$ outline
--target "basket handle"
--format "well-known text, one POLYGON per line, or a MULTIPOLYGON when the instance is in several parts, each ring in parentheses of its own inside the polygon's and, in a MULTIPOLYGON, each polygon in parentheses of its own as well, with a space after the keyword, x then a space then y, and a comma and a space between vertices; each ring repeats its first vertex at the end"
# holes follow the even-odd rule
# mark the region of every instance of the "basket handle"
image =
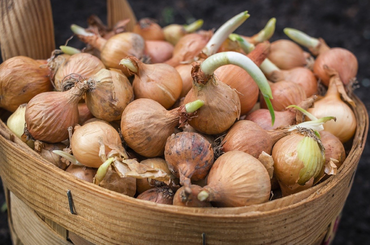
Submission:
MULTIPOLYGON (((51 53, 55 48, 55 44, 54 29, 52 11, 50 0, 0 0, 0 19, 1 23, 0 28, 0 42, 2 59, 5 60, 15 56, 22 55, 37 59, 46 59, 50 57, 51 53)), ((136 18, 127 0, 107 0, 107 20, 109 26, 113 26, 119 20, 130 18, 130 21, 127 26, 127 30, 131 32, 136 22, 136 18)))
POLYGON ((29 56, 35 59, 44 59, 50 57, 51 51, 55 49, 54 31, 53 24, 51 5, 49 0, 0 0, 0 20, 2 24, 0 26, 0 41, 2 57, 3 60, 19 55, 29 56))

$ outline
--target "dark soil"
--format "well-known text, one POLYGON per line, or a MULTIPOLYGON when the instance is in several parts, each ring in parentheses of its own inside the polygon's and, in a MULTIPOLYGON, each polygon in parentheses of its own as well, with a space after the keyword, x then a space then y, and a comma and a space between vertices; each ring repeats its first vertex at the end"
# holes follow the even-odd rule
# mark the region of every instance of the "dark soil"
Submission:
MULTIPOLYGON (((248 10, 251 16, 236 32, 248 36, 255 34, 265 25, 270 18, 275 17, 277 21, 276 31, 271 41, 287 37, 283 32, 283 28, 290 27, 301 30, 312 36, 324 38, 329 46, 346 48, 354 53, 359 60, 358 83, 354 93, 364 102, 366 107, 370 109, 370 70, 368 66, 370 51, 370 0, 358 0, 354 1, 346 0, 337 1, 333 0, 291 0, 287 1, 255 0, 244 1, 230 0, 204 0, 200 1, 193 0, 187 1, 183 0, 169 1, 160 0, 154 1, 130 1, 129 1, 138 19, 148 17, 155 19, 163 26, 170 23, 185 24, 197 19, 204 19, 203 29, 216 29, 233 16, 243 11, 248 10)), ((367 144, 359 164, 352 188, 347 200, 333 245, 348 245, 367 244, 370 240, 370 154, 369 144, 367 144)), ((63 45, 72 34, 68 27, 73 23, 83 26, 87 25, 86 20, 92 14, 97 14, 104 22, 106 18, 106 10, 105 1, 99 0, 65 0, 61 1, 51 0, 54 18, 56 45, 63 45)), ((7 214, 3 211, 0 218, 0 244, 6 245, 11 244, 7 222, 7 214)), ((82 43, 75 39, 68 44, 77 47, 83 47, 82 43)), ((1 193, 0 204, 4 203, 4 197, 1 193)))

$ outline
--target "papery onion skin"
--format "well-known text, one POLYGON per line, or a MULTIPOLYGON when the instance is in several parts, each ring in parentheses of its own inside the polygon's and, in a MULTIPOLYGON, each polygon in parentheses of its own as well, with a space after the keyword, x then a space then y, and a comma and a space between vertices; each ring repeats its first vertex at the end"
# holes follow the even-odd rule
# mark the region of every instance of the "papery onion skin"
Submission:
POLYGON ((87 89, 87 85, 83 83, 79 83, 74 87, 68 91, 60 92, 54 91, 41 93, 32 98, 27 104, 25 118, 27 129, 30 134, 34 139, 51 143, 57 143, 68 139, 68 128, 77 125, 79 120, 78 107, 78 103, 87 89))
POLYGON ((95 168, 91 168, 84 166, 80 166, 72 164, 71 163, 65 171, 70 173, 79 179, 87 181, 91 183, 93 183, 93 179, 97 171, 97 169, 95 168))
POLYGON ((326 163, 330 161, 330 158, 337 160, 339 161, 334 163, 336 164, 338 169, 342 164, 346 158, 346 154, 344 146, 338 137, 327 131, 324 130, 319 132, 321 137, 320 139, 325 149, 325 159, 326 163))
POLYGON ((197 197, 197 196, 202 189, 202 187, 197 185, 192 184, 190 187, 191 191, 190 194, 186 191, 184 186, 179 188, 176 192, 173 199, 173 205, 177 206, 194 207, 212 207, 211 203, 206 201, 200 201, 197 197))
POLYGON ((85 100, 90 112, 97 118, 102 119, 109 122, 117 120, 120 120, 122 113, 125 108, 134 98, 134 94, 132 86, 130 82, 126 76, 119 70, 113 69, 109 70, 105 69, 102 69, 91 77, 89 90, 87 91, 85 100))
POLYGON ((178 72, 180 75, 182 79, 182 90, 180 94, 180 98, 182 98, 186 96, 186 95, 192 87, 193 81, 193 79, 191 75, 192 65, 190 64, 181 64, 175 67, 175 68, 178 72))
POLYGON ((142 98, 140 99, 136 99, 127 106, 123 112, 121 119, 121 132, 125 141, 129 147, 139 154, 148 157, 155 157, 163 155, 165 144, 167 139, 174 131, 179 122, 178 113, 177 111, 168 111, 159 103, 151 99, 142 98))
POLYGON ((115 150, 119 152, 124 152, 121 139, 119 133, 108 123, 102 120, 95 120, 80 126, 76 127, 72 135, 71 142, 70 142, 73 155, 80 163, 88 167, 98 168, 103 162, 100 158, 99 153, 100 148, 102 143, 105 147, 105 154, 108 154, 111 150, 115 150))
POLYGON ((138 34, 141 36, 146 40, 165 40, 164 32, 163 31, 159 24, 155 22, 155 20, 148 18, 142 18, 134 25, 133 32, 138 34))
POLYGON ((324 65, 328 66, 337 71, 343 83, 346 85, 355 79, 358 71, 358 62, 356 57, 353 53, 348 50, 341 48, 332 48, 320 54, 316 59, 314 63, 313 71, 321 80, 324 85, 327 86, 329 85, 330 77, 324 69, 324 65))
POLYGON ((64 170, 68 167, 67 166, 66 162, 62 160, 62 157, 54 153, 53 154, 53 150, 62 150, 67 147, 66 146, 65 144, 59 143, 49 144, 38 141, 35 141, 35 146, 34 150, 38 153, 45 159, 57 167, 63 170, 64 170))
POLYGON ((22 56, 15 56, 3 62, 0 66, 0 107, 12 112, 14 112, 22 103, 27 103, 36 95, 43 92, 51 91, 53 87, 50 81, 49 74, 49 70, 46 64, 44 66, 38 61, 28 57, 22 56))
POLYGON ((98 58, 88 53, 79 53, 73 55, 69 57, 69 59, 60 66, 55 75, 54 80, 54 86, 57 91, 63 91, 78 81, 75 80, 80 80, 87 79, 105 67, 102 61, 98 58))
POLYGON ((271 184, 270 177, 264 165, 258 160, 247 153, 240 151, 230 151, 220 156, 214 163, 207 177, 207 185, 202 188, 210 194, 209 198, 207 199, 217 206, 224 207, 240 207, 267 202, 270 198, 271 184))
POLYGON ((276 129, 280 127, 284 127, 288 126, 293 125, 295 124, 296 118, 295 113, 290 110, 280 111, 275 111, 275 121, 273 125, 272 125, 270 113, 268 109, 257 109, 248 114, 245 119, 250 120, 256 123, 261 127, 266 130, 271 130, 276 129))

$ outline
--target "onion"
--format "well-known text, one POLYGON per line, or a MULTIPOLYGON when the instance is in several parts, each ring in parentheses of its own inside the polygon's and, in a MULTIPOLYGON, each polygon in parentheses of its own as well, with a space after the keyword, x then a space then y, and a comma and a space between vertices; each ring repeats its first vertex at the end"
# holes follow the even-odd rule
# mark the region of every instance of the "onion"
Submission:
MULTIPOLYGON (((222 66, 215 70, 215 76, 223 82, 231 87, 237 91, 240 100, 241 108, 241 115, 247 114, 254 106, 258 100, 259 96, 259 90, 257 85, 253 79, 248 73, 245 69, 236 65, 226 65, 222 66)), ((258 67, 266 57, 269 51, 269 43, 260 43, 252 52, 248 54, 248 56, 258 67)))
POLYGON ((190 192, 185 190, 185 186, 179 188, 176 192, 173 198, 173 205, 177 206, 196 207, 210 207, 212 206, 210 202, 205 201, 201 201, 197 198, 199 193, 202 189, 203 188, 198 185, 193 184, 188 188, 190 188, 190 192))
POLYGON ((92 34, 87 32, 82 28, 76 25, 72 25, 71 28, 74 33, 84 42, 89 44, 93 47, 100 51, 100 55, 102 63, 108 68, 112 68, 121 69, 125 75, 129 76, 128 71, 119 65, 120 60, 128 56, 134 56, 139 59, 143 58, 145 50, 145 42, 143 38, 139 35, 135 33, 129 32, 125 32, 117 34, 113 36, 107 40, 97 35, 92 34))
POLYGON ((278 82, 283 80, 293 82, 301 85, 303 88, 307 97, 318 94, 318 82, 316 77, 313 72, 309 69, 305 67, 296 67, 286 70, 281 70, 267 58, 261 65, 260 67, 268 79, 272 82, 278 82))
POLYGON ((87 181, 91 183, 93 182, 93 179, 97 171, 97 169, 95 168, 90 168, 85 166, 81 166, 73 164, 70 164, 66 170, 65 171, 70 173, 79 179, 81 179, 87 181))
POLYGON ((138 34, 144 38, 146 40, 165 40, 164 32, 163 31, 160 25, 153 20, 154 19, 146 18, 142 18, 135 24, 133 28, 133 32, 138 34))
POLYGON ((207 184, 198 195, 198 200, 212 202, 215 206, 228 207, 239 207, 263 203, 269 200, 270 197, 271 185, 270 177, 264 165, 259 160, 244 152, 240 151, 230 151, 220 156, 214 163, 207 178, 207 184))
POLYGON ((329 76, 331 77, 328 90, 323 98, 315 102, 313 108, 308 109, 308 111, 318 118, 325 116, 332 116, 336 118, 336 121, 329 121, 324 124, 324 129, 339 138, 342 143, 346 142, 352 138, 356 130, 357 122, 355 115, 350 106, 346 102, 350 103, 353 106, 355 106, 354 102, 348 97, 344 89, 342 81, 339 76, 338 72, 331 68, 325 66, 325 69, 329 76), (344 98, 345 102, 341 99, 341 95, 344 98))
MULTIPOLYGON (((272 92, 272 96, 273 98, 271 102, 274 109, 274 110, 279 111, 284 111, 287 106, 292 105, 296 105, 307 99, 305 92, 302 86, 296 83, 289 81, 281 80, 281 81, 274 83, 270 83, 271 90, 272 92)), ((261 108, 267 108, 267 104, 262 100, 262 95, 260 95, 260 99, 261 103, 260 104, 261 108)))
POLYGON ((273 148, 272 155, 274 162, 275 175, 278 180, 283 196, 289 195, 310 187, 313 185, 313 180, 318 177, 324 166, 325 160, 325 152, 318 138, 313 131, 302 127, 298 132, 293 132, 289 135, 284 137, 277 141, 273 148))
POLYGON ((184 62, 191 62, 202 50, 206 45, 210 39, 214 32, 211 31, 198 31, 200 32, 192 33, 188 34, 179 39, 178 43, 174 47, 173 54, 172 58, 166 61, 165 63, 175 67, 180 64, 184 62))
POLYGON ((111 69, 112 70, 102 69, 94 75, 92 75, 90 80, 88 81, 89 85, 89 90, 87 91, 85 100, 89 110, 94 117, 110 122, 116 120, 120 120, 122 113, 125 108, 134 98, 134 94, 133 89, 130 82, 126 76, 119 70, 111 69))
POLYGON ((81 103, 79 103, 78 106, 79 117, 78 124, 81 125, 83 124, 90 119, 94 118, 94 117, 89 110, 85 102, 81 103))
POLYGON ((268 54, 268 59, 281 69, 286 70, 291 69, 295 67, 302 67, 307 65, 306 54, 305 56, 304 52, 301 47, 294 42, 286 39, 280 39, 271 43, 271 50, 269 56, 268 54))
POLYGON ((9 129, 19 138, 29 146, 33 149, 34 147, 34 141, 32 140, 27 140, 25 134, 25 114, 27 103, 24 103, 19 106, 8 118, 6 124, 9 129))
POLYGON ((272 148, 276 141, 288 134, 288 130, 276 130, 266 131, 253 121, 245 120, 240 120, 235 123, 226 134, 221 143, 222 151, 225 152, 236 150, 242 151, 247 153, 251 155, 257 159, 263 151, 270 155, 271 155, 272 148))
POLYGON ((346 85, 354 81, 358 71, 358 63, 357 59, 353 53, 346 49, 337 47, 335 48, 330 48, 322 38, 314 38, 302 32, 292 28, 285 28, 284 30, 285 34, 295 41, 304 46, 308 48, 313 54, 317 56, 313 68, 314 73, 322 80, 323 84, 327 86, 329 85, 330 77, 326 71, 324 65, 330 67, 338 72, 339 76, 344 84, 346 85))
POLYGON ((76 125, 79 121, 78 104, 80 100, 88 88, 87 84, 83 82, 79 82, 69 90, 62 92, 53 91, 40 93, 31 99, 28 103, 26 108, 25 117, 28 132, 34 139, 51 143, 61 142, 68 139, 68 128, 76 125))
POLYGON ((180 94, 180 98, 185 97, 187 93, 188 93, 192 86, 193 79, 191 75, 192 65, 190 64, 181 64, 175 67, 182 79, 182 89, 180 94))
POLYGON ((257 33, 250 37, 244 36, 241 37, 246 40, 248 42, 255 45, 259 43, 261 43, 270 39, 274 33, 275 31, 276 22, 276 18, 271 18, 267 23, 263 29, 257 33))
POLYGON ((163 32, 164 34, 165 40, 175 46, 181 37, 194 32, 201 28, 203 24, 203 20, 197 20, 192 23, 188 25, 171 24, 163 28, 163 32))
POLYGON ((76 83, 77 81, 90 78, 93 75, 105 67, 100 59, 90 54, 86 53, 80 53, 69 56, 69 59, 64 62, 58 69, 55 75, 54 80, 54 86, 57 91, 63 91, 68 89, 76 83))
POLYGON ((98 168, 103 162, 101 158, 101 149, 107 155, 112 151, 117 152, 124 156, 126 154, 124 149, 122 143, 119 133, 108 123, 102 120, 95 120, 80 126, 75 127, 70 143, 72 152, 77 161, 84 165, 88 167, 98 168))
POLYGON ((246 56, 239 53, 229 51, 215 54, 209 57, 200 64, 199 63, 195 63, 192 70, 193 76, 193 86, 184 99, 184 103, 198 99, 204 100, 205 104, 198 112, 198 116, 190 121, 189 124, 201 133, 210 134, 219 134, 224 132, 229 129, 240 116, 240 102, 239 97, 235 91, 223 82, 218 80, 213 74, 216 69, 223 65, 232 64, 242 67, 251 75, 261 90, 262 95, 268 103, 271 113, 273 117, 273 111, 269 99, 271 96, 271 90, 265 77, 259 68, 246 56))
POLYGON ((56 143, 50 144, 46 143, 36 140, 35 143, 34 150, 42 157, 57 167, 64 170, 68 167, 65 161, 63 161, 61 156, 52 152, 55 150, 63 150, 67 146, 61 143, 56 143))
POLYGON ((162 63, 152 64, 146 64, 138 60, 137 58, 130 56, 120 61, 120 64, 127 68, 130 74, 135 75, 132 85, 134 90, 135 98, 149 98, 158 102, 167 109, 169 108, 176 102, 180 95, 182 87, 182 80, 179 74, 175 68, 167 64, 162 63))
POLYGON ((172 205, 175 192, 168 186, 161 186, 159 187, 155 187, 145 191, 137 196, 137 199, 145 200, 157 203, 164 204, 172 205))
POLYGON ((0 66, 0 107, 12 112, 13 112, 22 104, 27 103, 36 95, 40 93, 52 90, 52 85, 49 78, 49 70, 47 65, 43 65, 38 61, 28 57, 22 56, 16 56, 4 61, 0 66))
POLYGON ((180 132, 176 134, 173 134, 167 139, 164 152, 165 159, 172 174, 180 179, 180 184, 186 187, 186 191, 190 192, 191 181, 198 181, 205 178, 214 161, 214 152, 212 146, 209 141, 199 134, 194 132, 180 132))
POLYGON ((172 57, 174 48, 169 42, 160 40, 146 40, 145 43, 146 47, 145 48, 145 52, 150 58, 150 63, 163 63, 172 57))
POLYGON ((203 105, 202 101, 198 100, 168 111, 160 104, 152 99, 140 98, 141 99, 136 99, 127 106, 123 112, 121 119, 121 133, 126 144, 137 153, 146 157, 155 157, 163 155, 165 145, 168 137, 175 131, 175 127, 179 125, 185 125, 187 120, 193 116, 195 112, 203 105))

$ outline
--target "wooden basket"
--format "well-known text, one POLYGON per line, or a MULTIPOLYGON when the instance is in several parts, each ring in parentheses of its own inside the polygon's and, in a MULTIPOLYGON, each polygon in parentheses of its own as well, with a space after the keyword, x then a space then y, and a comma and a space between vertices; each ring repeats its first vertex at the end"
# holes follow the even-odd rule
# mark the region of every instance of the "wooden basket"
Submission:
MULTIPOLYGON (((364 105, 356 96, 351 95, 357 106, 354 110, 357 120, 357 130, 349 153, 338 174, 329 178, 320 184, 302 192, 262 204, 235 208, 189 208, 157 204, 132 198, 100 187, 78 179, 58 168, 42 158, 14 135, 3 122, 7 115, 3 114, 0 123, 0 173, 3 183, 8 205, 9 223, 14 244, 105 244, 281 244, 320 244, 332 234, 332 229, 342 210, 350 190, 359 160, 365 145, 369 124, 367 111, 364 105)), ((1 21, 0 32, 8 34, 0 37, 3 59, 22 54, 35 58, 48 58, 54 47, 51 8, 48 0, 15 0, 1 2, 1 21), (40 24, 34 15, 24 14, 23 9, 36 9, 43 18, 44 30, 37 32, 27 31, 40 24), (14 40, 15 33, 19 34, 15 40, 26 40, 32 33, 36 33, 38 42, 21 50, 14 40), (21 14, 23 18, 15 18, 21 14)), ((123 18, 121 8, 129 12, 124 15, 133 14, 126 1, 110 0, 108 4, 108 15, 111 23, 123 18)))

